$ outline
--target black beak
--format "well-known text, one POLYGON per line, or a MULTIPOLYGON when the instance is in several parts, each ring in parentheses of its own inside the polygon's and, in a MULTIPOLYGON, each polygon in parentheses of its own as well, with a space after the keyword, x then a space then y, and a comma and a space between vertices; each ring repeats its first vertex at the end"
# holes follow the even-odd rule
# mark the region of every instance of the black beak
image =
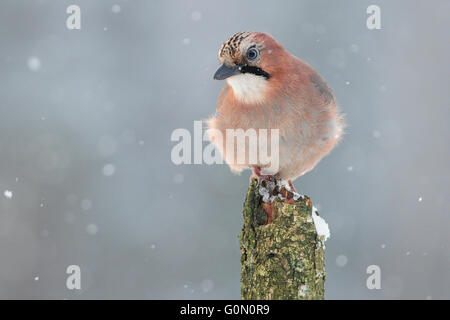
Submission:
POLYGON ((238 66, 230 66, 232 67, 227 66, 224 64, 223 63, 216 72, 213 78, 216 80, 223 80, 227 78, 240 73, 240 67, 238 66))

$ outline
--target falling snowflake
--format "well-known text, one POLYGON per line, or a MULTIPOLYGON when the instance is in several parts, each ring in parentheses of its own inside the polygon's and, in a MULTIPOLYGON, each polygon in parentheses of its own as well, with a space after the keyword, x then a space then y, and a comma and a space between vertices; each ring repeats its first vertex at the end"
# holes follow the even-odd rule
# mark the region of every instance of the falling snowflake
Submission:
POLYGON ((86 231, 91 235, 95 235, 98 231, 98 226, 92 223, 88 225, 87 224, 86 231))
POLYGON ((200 21, 202 17, 202 16, 201 12, 197 11, 194 11, 193 13, 192 11, 191 18, 193 21, 200 21))
POLYGON ((211 291, 214 287, 214 282, 212 280, 208 279, 204 279, 201 283, 200 286, 203 292, 207 293, 207 292, 211 291))
POLYGON ((36 72, 40 70, 41 66, 41 62, 39 58, 33 56, 28 59, 28 63, 27 63, 30 70, 36 72))
POLYGON ((177 173, 179 174, 175 174, 173 178, 174 183, 177 184, 182 184, 184 181, 184 176, 185 175, 181 174, 177 173))
POLYGON ((381 137, 381 135, 380 131, 376 130, 373 130, 372 135, 373 137, 377 139, 381 137))
POLYGON ((102 172, 104 176, 110 176, 114 175, 115 171, 115 166, 113 164, 109 163, 107 164, 103 167, 102 172))
POLYGON ((113 13, 120 13, 121 9, 120 5, 116 4, 114 4, 111 9, 113 13))
POLYGON ((339 255, 336 259, 336 264, 340 267, 344 267, 347 263, 348 262, 348 258, 344 255, 339 255))
POLYGON ((92 207, 92 202, 91 200, 86 198, 82 200, 80 205, 82 210, 87 211, 89 211, 92 207))
POLYGON ((5 190, 4 192, 4 196, 9 199, 11 199, 13 195, 13 192, 8 190, 5 190))

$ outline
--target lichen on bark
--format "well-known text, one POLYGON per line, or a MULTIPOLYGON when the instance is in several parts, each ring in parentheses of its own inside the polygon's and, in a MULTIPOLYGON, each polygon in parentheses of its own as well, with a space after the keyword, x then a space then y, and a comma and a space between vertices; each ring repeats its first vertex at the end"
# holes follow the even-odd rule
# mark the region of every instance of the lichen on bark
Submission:
POLYGON ((241 261, 241 299, 281 299, 285 300, 298 299, 324 299, 325 268, 324 263, 324 237, 317 234, 312 215, 312 205, 307 197, 301 198, 290 204, 278 199, 274 200, 272 219, 267 223, 267 214, 262 208, 262 203, 257 180, 252 180, 248 190, 243 210, 244 224, 240 235, 241 261))

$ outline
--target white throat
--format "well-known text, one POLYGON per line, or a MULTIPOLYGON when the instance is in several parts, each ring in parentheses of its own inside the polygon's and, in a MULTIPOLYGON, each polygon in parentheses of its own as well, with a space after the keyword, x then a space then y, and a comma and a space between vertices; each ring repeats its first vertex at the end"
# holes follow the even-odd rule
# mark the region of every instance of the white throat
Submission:
POLYGON ((231 86, 236 97, 243 102, 248 103, 259 103, 264 100, 265 92, 268 84, 266 78, 249 73, 244 73, 236 75, 227 78, 227 83, 231 86))

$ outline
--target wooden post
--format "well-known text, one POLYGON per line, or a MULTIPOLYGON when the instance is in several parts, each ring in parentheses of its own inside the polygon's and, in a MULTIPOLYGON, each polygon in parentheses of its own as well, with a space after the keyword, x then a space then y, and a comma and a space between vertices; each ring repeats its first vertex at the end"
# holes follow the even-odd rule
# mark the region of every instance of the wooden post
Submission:
POLYGON ((240 236, 241 260, 241 299, 324 299, 325 268, 324 263, 324 236, 319 236, 316 230, 311 202, 308 197, 301 197, 292 203, 278 199, 274 200, 272 218, 268 224, 267 213, 262 208, 262 198, 258 181, 253 179, 248 189, 243 211, 244 223, 240 236))

